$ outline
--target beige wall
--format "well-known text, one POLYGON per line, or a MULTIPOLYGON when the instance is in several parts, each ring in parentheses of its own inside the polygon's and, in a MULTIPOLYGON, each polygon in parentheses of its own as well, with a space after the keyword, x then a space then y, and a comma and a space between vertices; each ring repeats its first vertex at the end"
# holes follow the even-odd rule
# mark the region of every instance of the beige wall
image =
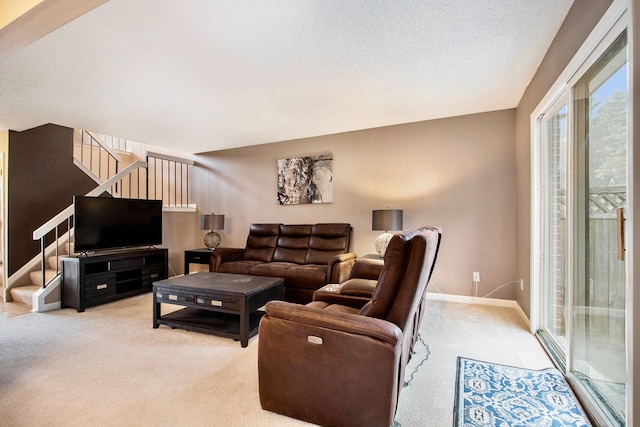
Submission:
POLYGON ((524 278, 524 291, 516 294, 518 303, 526 314, 530 315, 530 251, 531 241, 530 236, 531 218, 531 167, 530 115, 562 72, 611 3, 611 0, 594 0, 589 2, 589 7, 585 7, 583 2, 574 3, 546 55, 524 94, 516 110, 516 158, 517 180, 517 268, 518 276, 524 278))
POLYGON ((203 247, 202 239, 198 242, 194 240, 194 235, 199 225, 199 220, 196 224, 196 214, 193 212, 187 212, 163 211, 163 243, 161 247, 168 248, 169 276, 180 275, 184 273, 184 250, 203 247))
MULTIPOLYGON (((517 279, 515 272, 515 110, 495 112, 365 130, 209 153, 197 157, 199 175, 194 183, 199 211, 226 214, 226 228, 222 234, 224 246, 244 247, 250 223, 263 222, 302 223, 329 222, 349 222, 353 228, 352 250, 360 256, 375 252, 373 243, 379 232, 371 231, 371 210, 389 208, 404 209, 404 227, 410 228, 422 225, 437 225, 443 228, 442 250, 432 282, 445 294, 472 295, 472 271, 481 272, 480 295, 486 294, 505 282, 517 279), (333 204, 281 206, 276 203, 276 163, 278 159, 318 153, 332 151, 334 158, 334 200, 333 204)), ((513 299, 516 284, 499 291, 494 296, 513 299)), ((201 231, 196 231, 196 242, 201 242, 201 231)))

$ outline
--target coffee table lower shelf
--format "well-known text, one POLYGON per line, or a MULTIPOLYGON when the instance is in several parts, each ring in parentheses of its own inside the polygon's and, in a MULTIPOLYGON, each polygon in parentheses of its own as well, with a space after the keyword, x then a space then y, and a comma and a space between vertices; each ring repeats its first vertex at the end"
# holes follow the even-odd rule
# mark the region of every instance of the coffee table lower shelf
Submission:
MULTIPOLYGON (((235 339, 237 341, 241 340, 240 325, 238 314, 232 314, 186 307, 165 315, 160 316, 157 320, 157 324, 163 324, 171 327, 235 339)), ((248 338, 255 336, 258 332, 259 322, 265 312, 259 310, 249 314, 249 319, 248 338)))

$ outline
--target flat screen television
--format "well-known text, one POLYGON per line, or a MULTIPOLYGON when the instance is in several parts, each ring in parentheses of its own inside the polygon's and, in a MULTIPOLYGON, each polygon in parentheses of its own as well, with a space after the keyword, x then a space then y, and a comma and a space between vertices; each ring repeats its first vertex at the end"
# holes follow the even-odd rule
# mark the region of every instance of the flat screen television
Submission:
POLYGON ((84 252, 157 245, 162 244, 162 200, 131 199, 104 197, 74 196, 74 248, 76 252, 84 252))

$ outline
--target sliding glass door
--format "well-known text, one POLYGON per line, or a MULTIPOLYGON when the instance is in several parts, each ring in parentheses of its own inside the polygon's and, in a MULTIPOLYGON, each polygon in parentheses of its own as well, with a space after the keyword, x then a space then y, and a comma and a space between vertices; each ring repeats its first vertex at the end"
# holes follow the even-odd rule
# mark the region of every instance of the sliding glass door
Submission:
POLYGON ((577 83, 574 89, 576 150, 574 154, 576 177, 576 237, 575 288, 573 318, 571 372, 620 424, 624 424, 626 372, 625 329, 625 299, 626 289, 624 244, 624 220, 627 196, 626 182, 627 144, 627 34, 623 34, 577 83))
POLYGON ((542 190, 540 219, 542 238, 540 275, 542 286, 540 297, 541 310, 539 335, 558 365, 564 370, 576 388, 611 425, 625 425, 626 380, 625 309, 626 282, 625 271, 624 230, 627 194, 627 102, 628 94, 627 39, 626 32, 621 34, 595 62, 574 81, 564 95, 538 119, 541 132, 541 171, 542 190))

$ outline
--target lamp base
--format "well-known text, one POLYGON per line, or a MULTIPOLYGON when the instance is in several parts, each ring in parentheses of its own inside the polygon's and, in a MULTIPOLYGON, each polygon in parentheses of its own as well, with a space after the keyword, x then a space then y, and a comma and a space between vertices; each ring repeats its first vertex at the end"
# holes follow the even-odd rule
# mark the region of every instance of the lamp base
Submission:
POLYGON ((205 235, 204 238, 204 243, 207 248, 211 250, 214 250, 220 245, 221 241, 221 237, 218 233, 214 231, 211 231, 205 235))
POLYGON ((381 234, 376 238, 375 243, 375 248, 377 252, 381 258, 384 258, 385 253, 390 240, 394 236, 390 233, 386 232, 381 234))

